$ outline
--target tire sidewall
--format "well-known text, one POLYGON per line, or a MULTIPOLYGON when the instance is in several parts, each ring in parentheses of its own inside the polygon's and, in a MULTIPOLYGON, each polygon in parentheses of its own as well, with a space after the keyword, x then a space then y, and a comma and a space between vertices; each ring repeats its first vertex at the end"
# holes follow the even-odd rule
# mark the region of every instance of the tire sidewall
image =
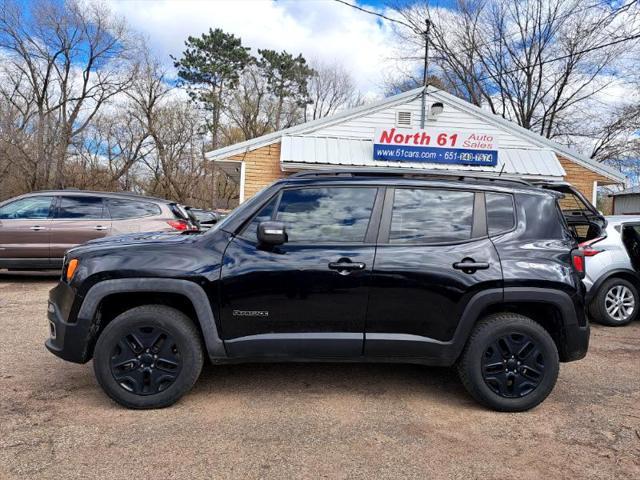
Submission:
POLYGON ((155 309, 151 308, 136 308, 122 314, 107 325, 98 339, 94 352, 93 364, 96 377, 103 390, 113 399, 119 403, 130 408, 162 408, 173 404, 191 388, 199 376, 202 366, 202 348, 198 338, 194 338, 193 333, 184 322, 190 322, 182 313, 168 307, 165 309, 173 315, 167 315, 164 308, 155 309), (151 326, 158 327, 164 330, 174 338, 181 356, 182 363, 180 372, 174 382, 164 390, 158 393, 149 395, 137 395, 126 390, 117 383, 112 374, 110 360, 113 349, 118 341, 133 330, 143 326, 151 326), (176 322, 176 316, 181 318, 176 322))
POLYGON ((621 326, 629 324, 632 321, 638 316, 639 304, 638 292, 634 285, 625 279, 619 278, 614 278, 606 281, 599 290, 597 300, 597 318, 593 319, 607 326, 621 326), (616 286, 625 286, 630 290, 634 298, 635 303, 633 313, 627 320, 621 321, 612 318, 607 311, 605 301, 607 293, 616 286))
POLYGON ((477 397, 483 404, 500 411, 522 411, 530 409, 542 402, 552 391, 556 383, 559 371, 559 357, 555 344, 547 332, 541 327, 522 322, 517 319, 512 319, 492 324, 490 328, 483 329, 474 339, 473 343, 469 345, 465 362, 467 378, 471 381, 477 397), (535 341, 537 347, 541 349, 545 362, 545 369, 542 380, 533 391, 521 398, 513 398, 503 397, 493 391, 485 382, 482 371, 482 361, 485 351, 496 338, 511 333, 519 333, 527 335, 535 341))

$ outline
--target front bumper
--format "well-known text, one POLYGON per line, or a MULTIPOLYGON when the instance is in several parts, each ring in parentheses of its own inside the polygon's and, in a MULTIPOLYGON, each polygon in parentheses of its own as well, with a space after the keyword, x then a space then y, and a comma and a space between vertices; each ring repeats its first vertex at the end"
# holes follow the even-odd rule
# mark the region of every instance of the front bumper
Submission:
POLYGON ((73 313, 77 310, 77 305, 81 304, 82 299, 77 296, 75 291, 67 284, 61 281, 49 293, 49 299, 47 315, 49 321, 50 337, 45 343, 46 348, 55 355, 65 360, 77 363, 85 363, 90 359, 89 348, 91 335, 90 331, 91 325, 86 322, 77 323, 73 313))

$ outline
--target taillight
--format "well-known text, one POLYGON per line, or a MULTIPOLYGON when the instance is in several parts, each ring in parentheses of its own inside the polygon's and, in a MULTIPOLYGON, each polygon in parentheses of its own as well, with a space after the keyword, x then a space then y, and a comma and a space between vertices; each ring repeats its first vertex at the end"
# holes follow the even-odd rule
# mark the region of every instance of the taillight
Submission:
POLYGON ((184 220, 179 219, 177 220, 169 220, 166 222, 169 226, 175 230, 182 231, 186 231, 190 229, 190 225, 184 220))
POLYGON ((588 240, 579 244, 579 246, 585 257, 592 257, 604 251, 593 247, 594 244, 606 238, 604 236, 588 240))
POLYGON ((592 245, 605 239, 607 237, 602 236, 601 237, 597 237, 580 243, 578 246, 582 248, 584 248, 592 245))
POLYGON ((578 249, 574 249, 571 253, 572 259, 572 263, 574 268, 581 278, 585 278, 585 269, 584 254, 582 250, 578 249))

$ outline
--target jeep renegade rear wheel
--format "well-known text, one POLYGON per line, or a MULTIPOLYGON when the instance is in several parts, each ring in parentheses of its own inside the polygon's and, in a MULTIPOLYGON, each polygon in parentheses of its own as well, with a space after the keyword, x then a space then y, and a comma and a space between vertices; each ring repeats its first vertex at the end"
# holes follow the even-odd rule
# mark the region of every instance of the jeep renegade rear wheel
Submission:
POLYGON ((478 401, 484 405, 496 410, 513 412, 527 410, 536 406, 544 400, 552 390, 556 382, 559 370, 559 357, 554 341, 543 327, 527 317, 511 313, 504 313, 489 316, 476 326, 458 363, 458 369, 461 380, 468 392, 478 401))
POLYGON ((199 376, 203 363, 203 351, 198 331, 192 321, 180 311, 162 305, 149 305, 134 308, 123 313, 110 322, 99 337, 94 352, 94 369, 98 382, 106 393, 117 402, 129 408, 145 409, 166 407, 174 403, 191 388, 199 376))

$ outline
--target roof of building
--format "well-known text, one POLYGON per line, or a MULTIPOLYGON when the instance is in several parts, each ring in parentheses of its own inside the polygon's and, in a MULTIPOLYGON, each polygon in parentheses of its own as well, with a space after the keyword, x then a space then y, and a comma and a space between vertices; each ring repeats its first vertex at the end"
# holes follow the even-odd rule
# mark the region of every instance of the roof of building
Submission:
POLYGON ((609 194, 610 197, 620 196, 625 195, 640 194, 640 185, 637 185, 620 191, 609 194))
MULTIPOLYGON (((452 105, 462 111, 479 118, 496 127, 527 140, 540 148, 545 148, 586 168, 609 178, 617 182, 623 182, 625 178, 621 172, 611 167, 595 161, 569 148, 492 113, 455 96, 431 86, 421 87, 386 98, 376 102, 344 111, 331 116, 308 122, 232 145, 206 153, 206 158, 213 160, 220 160, 230 156, 250 151, 271 144, 288 136, 297 136, 309 133, 321 127, 325 127, 365 115, 376 111, 405 103, 420 97, 425 92, 435 99, 452 105)), ((354 140, 340 138, 341 141, 346 140, 354 140)))

